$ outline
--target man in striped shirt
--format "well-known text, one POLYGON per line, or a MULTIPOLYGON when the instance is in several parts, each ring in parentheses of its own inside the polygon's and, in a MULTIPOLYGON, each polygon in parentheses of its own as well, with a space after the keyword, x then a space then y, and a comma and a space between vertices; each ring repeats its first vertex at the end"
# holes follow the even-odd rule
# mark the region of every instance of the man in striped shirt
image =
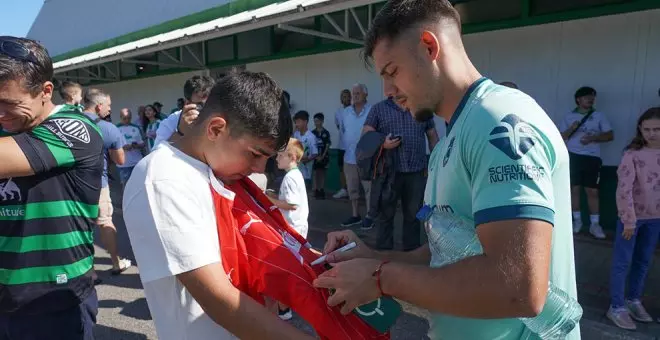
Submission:
POLYGON ((98 205, 103 167, 103 140, 96 124, 71 105, 56 106, 51 102, 54 89, 51 80, 53 76, 52 62, 46 50, 34 40, 10 37, 0 37, 0 125, 6 137, 0 137, 0 233, 0 333, 3 339, 93 339, 92 329, 95 322, 98 302, 92 279, 94 252, 92 228, 98 215, 98 205))

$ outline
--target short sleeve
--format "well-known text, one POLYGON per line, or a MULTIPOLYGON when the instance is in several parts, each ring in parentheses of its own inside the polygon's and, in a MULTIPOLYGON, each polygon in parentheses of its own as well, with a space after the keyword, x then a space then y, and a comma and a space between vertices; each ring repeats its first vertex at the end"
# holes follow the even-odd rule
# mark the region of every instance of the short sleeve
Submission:
POLYGON ((599 126, 602 133, 606 133, 611 131, 613 130, 610 123, 607 118, 605 114, 601 112, 600 115, 600 119, 599 126))
POLYGON ((141 275, 144 282, 151 281, 191 271, 221 261, 215 217, 205 212, 214 210, 203 205, 213 204, 203 200, 198 188, 190 188, 189 182, 169 181, 149 182, 135 194, 125 194, 124 217, 131 241, 135 246, 136 258, 140 261, 141 275))
POLYGON ((98 165, 102 156, 103 144, 102 136, 96 125, 82 119, 65 116, 66 117, 48 119, 30 131, 12 136, 27 158, 33 170, 37 174, 47 172, 57 168, 86 167, 91 168, 98 165))
POLYGON ((385 105, 382 102, 372 106, 368 113, 368 115, 365 121, 364 125, 367 126, 367 125, 372 127, 373 128, 377 131, 379 130, 380 126, 379 112, 381 105, 385 105))
MULTIPOLYGON (((554 150, 551 142, 542 132, 548 128, 540 129, 528 123, 512 112, 500 120, 491 117, 481 117, 479 121, 469 125, 473 127, 462 130, 461 152, 464 156, 464 162, 471 181, 473 214, 476 225, 492 222, 515 219, 532 219, 545 221, 554 225, 554 199, 551 175, 554 162, 554 150)), ((544 112, 536 105, 532 107, 527 106, 525 113, 542 116, 544 112)))
POLYGON ((119 129, 115 125, 109 124, 108 123, 109 128, 108 129, 111 135, 110 138, 111 142, 110 149, 116 150, 119 149, 123 148, 126 144, 126 142, 123 135, 119 129))
POLYGON ((171 115, 160 123, 157 128, 156 135, 157 135, 154 144, 154 146, 159 144, 160 142, 169 140, 169 139, 175 132, 178 121, 181 112, 171 114, 171 115))
POLYGON ((429 119, 426 123, 425 132, 431 130, 431 129, 435 130, 435 123, 433 119, 429 119))
POLYGON ((318 155, 317 140, 314 134, 308 132, 309 150, 310 151, 309 154, 310 156, 314 155, 318 155))
POLYGON ((295 178, 291 175, 287 175, 289 176, 285 176, 281 184, 279 196, 279 199, 289 204, 294 205, 300 205, 302 200, 299 194, 298 185, 295 180, 295 178))
POLYGON ((559 131, 562 133, 566 131, 569 127, 568 120, 568 115, 565 115, 559 122, 557 126, 558 126, 559 131))

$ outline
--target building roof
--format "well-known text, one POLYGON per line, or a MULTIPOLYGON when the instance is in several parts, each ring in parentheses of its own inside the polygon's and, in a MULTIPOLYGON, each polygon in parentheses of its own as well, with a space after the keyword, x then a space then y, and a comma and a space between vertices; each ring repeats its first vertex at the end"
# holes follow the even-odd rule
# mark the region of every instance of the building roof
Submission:
MULTIPOLYGON (((153 35, 147 36, 148 32, 140 31, 60 55, 53 57, 56 74, 79 68, 122 59, 172 48, 252 30, 322 14, 383 1, 381 0, 291 0, 273 3, 273 0, 263 0, 258 3, 271 3, 264 6, 221 17, 211 20, 174 29, 172 24, 162 26, 171 30, 161 33, 153 34, 153 29, 149 30, 153 35)), ((236 0, 223 6, 241 6, 237 3, 251 0, 236 0)), ((204 13, 192 14, 199 15, 204 13)))

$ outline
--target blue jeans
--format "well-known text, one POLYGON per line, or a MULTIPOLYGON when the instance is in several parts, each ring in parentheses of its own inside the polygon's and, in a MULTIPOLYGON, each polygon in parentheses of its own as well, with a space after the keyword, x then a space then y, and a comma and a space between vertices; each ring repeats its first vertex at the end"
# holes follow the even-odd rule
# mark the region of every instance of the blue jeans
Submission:
POLYGON ((649 219, 647 220, 639 220, 634 234, 630 240, 626 240, 622 237, 623 225, 620 221, 617 224, 610 279, 610 287, 611 307, 616 308, 625 306, 625 299, 633 300, 638 299, 642 296, 650 262, 653 257, 656 245, 660 237, 660 219, 649 219), (625 292, 626 282, 627 278, 628 292, 625 292))

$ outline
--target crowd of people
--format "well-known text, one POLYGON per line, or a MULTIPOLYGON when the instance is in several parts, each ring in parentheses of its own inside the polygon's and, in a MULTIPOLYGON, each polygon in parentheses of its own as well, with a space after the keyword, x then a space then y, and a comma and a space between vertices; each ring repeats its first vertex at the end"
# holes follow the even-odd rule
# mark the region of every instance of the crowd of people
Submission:
MULTIPOLYGON (((461 18, 448 0, 388 1, 368 28, 363 55, 383 78, 386 100, 371 104, 367 87, 360 83, 342 91, 334 122, 338 130, 342 187, 335 197, 348 196, 353 212, 341 226, 377 231, 376 249, 369 248, 352 229, 328 233, 325 247, 317 252, 305 239, 309 230, 310 198, 324 199, 331 141, 322 112, 311 115, 306 111, 291 112, 290 95, 266 74, 238 70, 218 79, 197 75, 186 81, 176 109, 166 118, 159 103, 138 108, 137 120, 126 107, 120 111, 118 124, 108 122, 112 103, 110 93, 69 82, 60 85, 61 105, 54 104, 53 64, 45 48, 33 40, 0 36, 0 333, 3 339, 92 339, 99 304, 94 285, 100 282, 94 270, 94 227, 98 225, 102 243, 111 255, 113 275, 121 274, 134 263, 118 254, 107 166, 116 164, 123 190, 122 213, 138 264, 144 291, 159 339, 313 339, 287 322, 292 309, 302 315, 323 338, 389 338, 351 311, 384 297, 402 300, 431 311, 429 336, 433 339, 518 339, 549 334, 567 339, 580 339, 579 316, 542 323, 528 321, 577 305, 573 235, 583 228, 577 196, 584 186, 591 213, 589 231, 595 238, 604 238, 597 211, 601 145, 615 137, 605 115, 594 108, 596 90, 584 86, 575 93, 576 106, 557 127, 535 100, 511 83, 497 84, 481 75, 471 62, 461 41, 461 18), (400 200, 403 218, 402 250, 394 250, 394 217, 400 200), (449 245, 462 243, 467 237, 478 241, 478 252, 457 256, 449 245), (432 120, 435 115, 446 121, 446 135, 440 140, 432 120), (362 192, 367 204, 363 215, 359 210, 362 192), (326 265, 312 265, 323 253, 326 265), (422 226, 429 240, 421 245, 422 226), (350 244, 351 250, 334 251, 350 244)), ((617 204, 620 220, 616 231, 610 284, 612 301, 607 316, 620 328, 635 329, 635 322, 654 322, 641 301, 646 276, 660 233, 660 108, 651 108, 639 117, 634 140, 627 147, 618 170, 617 204)))

